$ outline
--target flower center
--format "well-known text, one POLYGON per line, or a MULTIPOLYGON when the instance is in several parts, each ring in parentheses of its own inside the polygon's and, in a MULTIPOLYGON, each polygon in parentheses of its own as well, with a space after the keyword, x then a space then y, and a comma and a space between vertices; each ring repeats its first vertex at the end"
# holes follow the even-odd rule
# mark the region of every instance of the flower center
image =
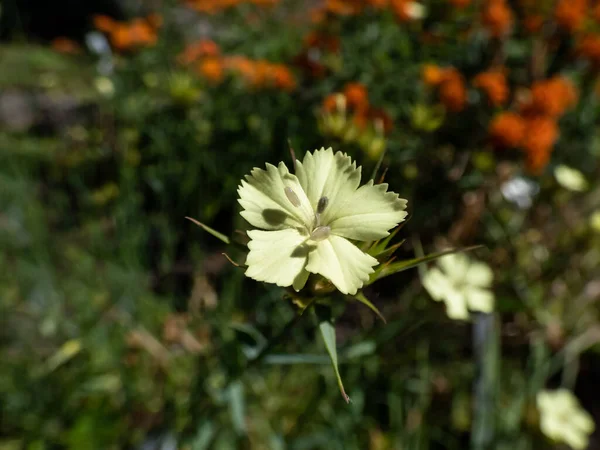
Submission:
MULTIPOLYGON (((331 227, 321 225, 321 215, 327 207, 329 202, 328 197, 324 196, 319 199, 311 228, 307 224, 306 228, 311 240, 318 242, 327 239, 330 235, 331 231, 331 227)), ((286 196, 290 202, 295 207, 300 208, 302 205, 300 199, 291 187, 285 187, 284 190, 286 196)))

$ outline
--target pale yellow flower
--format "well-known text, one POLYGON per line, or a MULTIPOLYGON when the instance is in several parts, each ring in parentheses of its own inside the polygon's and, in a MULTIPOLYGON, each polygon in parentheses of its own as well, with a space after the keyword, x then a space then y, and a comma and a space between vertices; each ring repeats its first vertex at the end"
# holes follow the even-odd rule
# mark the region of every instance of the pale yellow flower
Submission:
POLYGON ((465 254, 454 254, 441 257, 436 267, 429 269, 423 279, 423 285, 435 301, 445 301, 448 316, 453 319, 469 319, 469 310, 485 312, 492 312, 494 308, 494 297, 491 287, 493 279, 493 274, 491 270, 486 264, 470 260, 465 254))
POLYGON ((276 167, 267 163, 266 170, 254 168, 238 188, 239 202, 243 208, 241 215, 252 225, 261 230, 248 231, 249 238, 246 275, 253 279, 283 286, 292 286, 298 291, 305 285, 310 273, 319 274, 330 280, 341 293, 354 295, 368 279, 378 261, 355 246, 351 241, 373 241, 387 236, 389 230, 405 219, 407 202, 392 192, 387 192, 387 184, 374 184, 372 180, 360 187, 361 171, 348 155, 328 148, 306 153, 302 162, 296 160, 296 175, 290 173, 283 162, 276 167))
POLYGON ((576 397, 568 389, 559 389, 553 391, 545 390, 538 393, 537 398, 537 406, 540 413, 540 427, 542 432, 549 438, 558 442, 563 442, 575 449, 585 449, 588 445, 589 435, 593 432, 595 425, 592 418, 580 405, 576 397))

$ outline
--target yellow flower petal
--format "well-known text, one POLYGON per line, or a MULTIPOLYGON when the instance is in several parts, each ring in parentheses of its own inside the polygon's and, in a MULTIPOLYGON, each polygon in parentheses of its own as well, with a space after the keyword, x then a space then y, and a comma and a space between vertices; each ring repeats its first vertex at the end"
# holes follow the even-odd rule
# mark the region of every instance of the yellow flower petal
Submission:
POLYGON ((248 244, 249 252, 246 261, 247 268, 245 275, 258 281, 274 283, 280 286, 293 286, 296 290, 300 290, 306 282, 308 275, 305 269, 309 252, 315 248, 305 243, 307 236, 302 234, 296 229, 290 228, 284 230, 268 231, 256 230, 248 231, 251 240, 248 244))
POLYGON ((341 293, 354 295, 361 286, 369 279, 369 275, 373 272, 373 268, 379 261, 361 250, 344 238, 332 235, 327 239, 318 243, 315 250, 309 253, 306 269, 312 273, 319 274, 329 279, 338 289, 341 293))

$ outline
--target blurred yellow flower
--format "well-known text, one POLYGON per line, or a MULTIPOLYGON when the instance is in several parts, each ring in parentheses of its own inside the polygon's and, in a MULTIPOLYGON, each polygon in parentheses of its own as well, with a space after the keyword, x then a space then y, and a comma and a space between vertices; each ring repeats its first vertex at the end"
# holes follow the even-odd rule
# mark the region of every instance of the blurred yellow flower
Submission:
POLYGON ((560 389, 552 391, 545 390, 538 393, 537 398, 537 406, 541 416, 540 425, 541 431, 549 438, 555 441, 563 442, 575 449, 583 449, 587 447, 589 438, 595 427, 593 419, 580 405, 576 397, 568 389, 560 389))
POLYGON ((555 168, 554 173, 556 179, 559 184, 566 189, 573 191, 580 192, 584 191, 588 189, 588 184, 583 174, 579 171, 570 167, 564 165, 560 165, 555 168))
POLYGON ((600 210, 598 210, 591 215, 590 220, 590 224, 593 230, 599 233, 600 233, 600 210))

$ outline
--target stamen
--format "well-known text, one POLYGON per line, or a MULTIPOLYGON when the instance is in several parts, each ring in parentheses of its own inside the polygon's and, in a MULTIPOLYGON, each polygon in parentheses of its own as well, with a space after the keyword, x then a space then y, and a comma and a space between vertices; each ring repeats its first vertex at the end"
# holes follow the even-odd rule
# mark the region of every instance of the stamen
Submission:
POLYGON ((298 197, 294 191, 289 187, 285 187, 284 190, 286 196, 293 206, 297 207, 301 207, 301 203, 298 197))
POLYGON ((317 207, 317 214, 321 214, 324 211, 328 204, 328 197, 324 196, 319 199, 317 207))
POLYGON ((330 236, 331 228, 328 226, 319 226, 313 230, 310 236, 310 239, 314 241, 321 241, 326 239, 330 236))

